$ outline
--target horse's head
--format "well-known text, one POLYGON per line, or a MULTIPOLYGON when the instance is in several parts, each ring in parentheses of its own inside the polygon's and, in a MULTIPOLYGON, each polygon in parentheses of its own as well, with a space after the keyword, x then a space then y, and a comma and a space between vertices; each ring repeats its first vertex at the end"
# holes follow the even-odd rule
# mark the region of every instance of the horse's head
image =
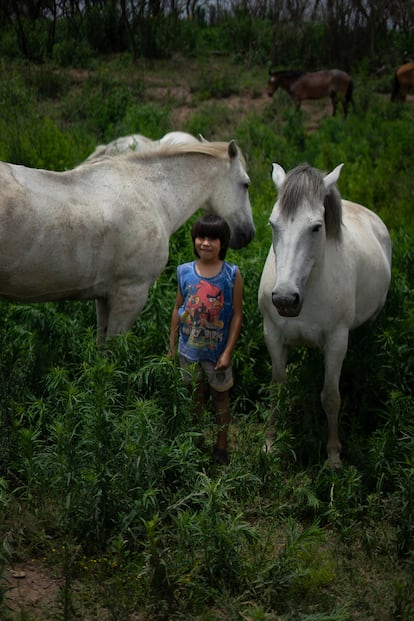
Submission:
MULTIPOLYGON (((216 176, 212 193, 210 208, 214 212, 223 217, 228 223, 231 231, 230 248, 239 249, 247 245, 254 238, 255 230, 248 190, 250 183, 250 179, 246 171, 244 157, 233 139, 228 143, 226 153, 227 164, 220 169, 224 174, 216 176)), ((209 144, 214 147, 214 143, 207 143, 207 148, 209 144)))
POLYGON ((274 93, 277 89, 279 85, 279 76, 277 72, 273 72, 269 69, 269 76, 267 88, 267 93, 269 97, 272 97, 274 93))
POLYGON ((327 237, 334 237, 333 231, 338 231, 335 236, 339 237, 341 218, 341 205, 338 191, 331 196, 335 184, 339 176, 342 164, 338 166, 329 174, 323 177, 321 173, 308 165, 299 166, 287 174, 280 165, 273 163, 272 178, 278 192, 278 199, 272 211, 270 222, 272 228, 273 246, 276 262, 276 281, 272 291, 272 302, 281 316, 296 317, 300 314, 304 300, 305 290, 310 275, 315 265, 323 255, 327 237), (326 211, 334 212, 327 221, 326 211))

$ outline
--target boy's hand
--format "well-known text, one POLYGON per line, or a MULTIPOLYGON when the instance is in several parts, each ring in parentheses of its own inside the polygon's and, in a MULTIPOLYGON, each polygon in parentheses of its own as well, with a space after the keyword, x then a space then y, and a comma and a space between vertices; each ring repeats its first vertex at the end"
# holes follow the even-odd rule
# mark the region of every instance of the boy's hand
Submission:
POLYGON ((228 352, 223 352, 216 363, 215 370, 224 370, 231 366, 231 356, 228 352))

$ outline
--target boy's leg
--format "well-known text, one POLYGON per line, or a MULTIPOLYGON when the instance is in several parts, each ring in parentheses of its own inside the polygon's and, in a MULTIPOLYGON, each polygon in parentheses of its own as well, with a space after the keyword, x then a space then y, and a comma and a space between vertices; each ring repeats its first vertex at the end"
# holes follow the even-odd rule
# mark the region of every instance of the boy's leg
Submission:
POLYGON ((209 394, 209 387, 207 382, 203 374, 201 378, 197 382, 195 389, 194 395, 195 399, 195 414, 197 421, 201 420, 206 404, 209 394))
POLYGON ((194 409, 195 416, 197 420, 200 420, 206 405, 209 394, 209 387, 204 373, 202 367, 199 363, 192 362, 180 355, 179 361, 184 384, 185 384, 192 395, 195 403, 194 409))
POLYGON ((210 387, 211 394, 216 418, 216 423, 219 427, 216 445, 214 451, 214 458, 220 463, 228 463, 227 445, 228 443, 228 429, 231 418, 230 407, 230 390, 220 391, 220 392, 210 387))

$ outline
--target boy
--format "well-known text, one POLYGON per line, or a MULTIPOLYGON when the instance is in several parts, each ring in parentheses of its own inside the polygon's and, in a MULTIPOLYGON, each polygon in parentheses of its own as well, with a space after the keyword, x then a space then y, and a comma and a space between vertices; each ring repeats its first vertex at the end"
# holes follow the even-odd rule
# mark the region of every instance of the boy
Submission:
POLYGON ((216 215, 206 215, 197 220, 193 225, 191 233, 196 260, 177 267, 178 290, 171 320, 170 337, 170 355, 174 355, 178 335, 178 351, 184 382, 189 385, 193 379, 188 367, 196 363, 196 414, 199 418, 204 408, 209 389, 211 395, 219 431, 212 459, 221 464, 228 464, 227 443, 227 435, 230 418, 230 390, 233 385, 231 357, 241 330, 242 318, 242 277, 237 266, 225 261, 226 254, 230 238, 230 230, 226 221, 216 215))

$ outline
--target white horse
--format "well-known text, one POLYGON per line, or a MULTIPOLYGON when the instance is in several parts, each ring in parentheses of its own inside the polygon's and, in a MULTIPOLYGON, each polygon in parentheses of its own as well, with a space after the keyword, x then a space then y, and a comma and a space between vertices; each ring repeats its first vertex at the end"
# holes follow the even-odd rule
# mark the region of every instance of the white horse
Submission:
MULTIPOLYGON (((159 144, 162 145, 168 144, 170 145, 181 144, 196 143, 201 142, 191 134, 181 131, 173 131, 166 134, 159 140, 159 144)), ((208 142, 203 140, 201 141, 208 142)))
POLYGON ((98 159, 104 156, 112 156, 131 151, 140 152, 145 151, 154 150, 162 146, 195 143, 199 142, 194 136, 188 133, 180 131, 167 132, 160 140, 153 140, 141 134, 134 134, 120 137, 105 145, 99 145, 94 151, 85 161, 90 161, 98 159))
POLYGON ((155 142, 149 138, 140 134, 131 134, 133 135, 124 136, 116 139, 105 145, 99 145, 88 157, 85 161, 92 161, 100 158, 103 156, 113 156, 130 150, 136 152, 147 151, 159 146, 159 141, 155 142))
MULTIPOLYGON (((385 302, 391 279, 391 241, 387 228, 377 215, 359 204, 341 199, 335 186, 341 170, 342 164, 324 177, 319 171, 307 165, 301 165, 286 174, 281 166, 273 164, 272 178, 279 192, 277 201, 270 216, 273 239, 264 267, 259 288, 259 305, 264 321, 264 337, 272 362, 272 381, 285 383, 288 347, 297 344, 305 344, 319 348, 324 354, 325 376, 320 400, 327 417, 328 429, 327 450, 329 463, 336 468, 341 466, 341 446, 338 430, 338 418, 340 406, 339 380, 348 345, 349 331, 376 317, 385 302)), ((271 447, 271 433, 266 444, 271 447)))
POLYGON ((200 208, 220 215, 227 220, 231 230, 230 246, 237 249, 249 244, 255 233, 248 191, 250 180, 245 168, 244 159, 235 142, 181 145, 140 153, 129 152, 117 157, 108 157, 85 163, 70 171, 54 172, 0 162, 0 297, 25 303, 64 300, 97 300, 98 343, 128 330, 145 304, 150 287, 158 277, 167 263, 170 235, 200 208))

